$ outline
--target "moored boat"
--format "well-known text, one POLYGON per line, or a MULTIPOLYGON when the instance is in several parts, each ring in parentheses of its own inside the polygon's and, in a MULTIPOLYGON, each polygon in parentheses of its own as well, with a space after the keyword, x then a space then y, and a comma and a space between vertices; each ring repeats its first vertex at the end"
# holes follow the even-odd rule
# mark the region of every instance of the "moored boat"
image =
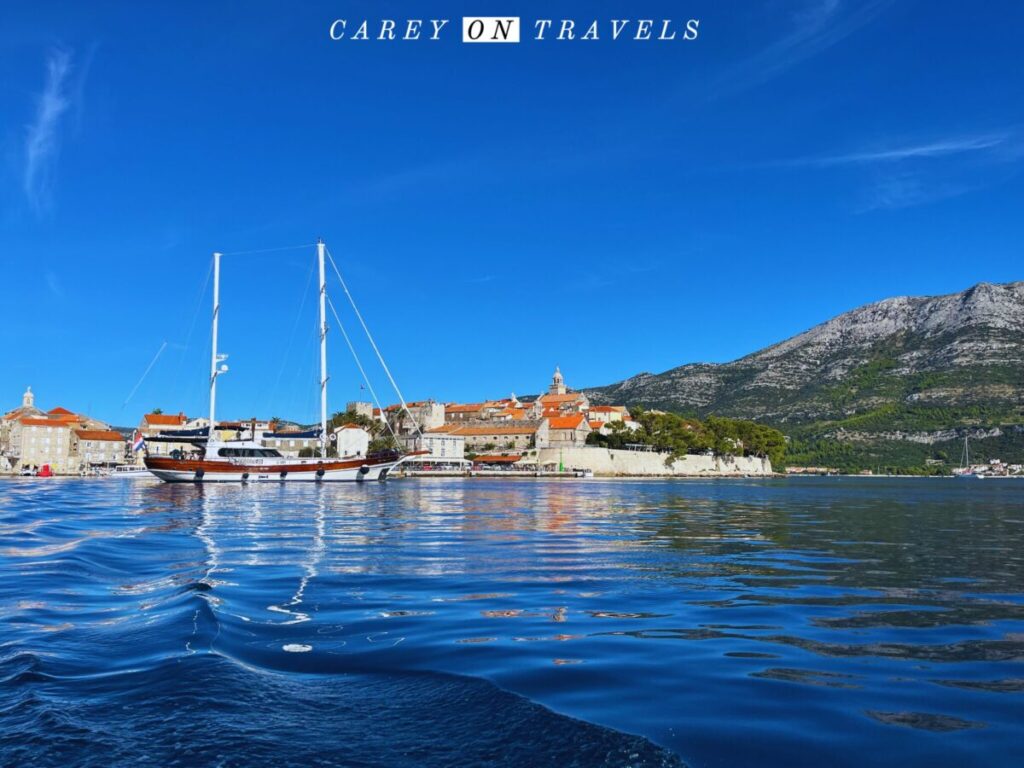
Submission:
POLYGON ((250 441, 214 442, 207 446, 207 453, 200 457, 148 457, 145 462, 149 472, 168 482, 218 482, 351 481, 384 480, 389 472, 406 457, 399 452, 383 452, 351 457, 295 459, 283 457, 279 451, 261 446, 250 441))
POLYGON ((173 451, 172 455, 150 456, 147 449, 143 463, 148 471, 165 482, 324 482, 382 480, 405 459, 424 452, 404 453, 396 450, 369 452, 369 434, 364 444, 341 456, 329 456, 327 430, 327 399, 325 245, 321 239, 317 245, 319 272, 320 390, 319 458, 287 458, 275 449, 266 447, 255 439, 255 427, 251 439, 225 440, 217 438, 216 405, 217 378, 228 371, 227 356, 218 352, 219 287, 221 253, 214 253, 213 280, 212 342, 210 380, 209 427, 192 436, 191 443, 197 449, 190 452, 173 451))

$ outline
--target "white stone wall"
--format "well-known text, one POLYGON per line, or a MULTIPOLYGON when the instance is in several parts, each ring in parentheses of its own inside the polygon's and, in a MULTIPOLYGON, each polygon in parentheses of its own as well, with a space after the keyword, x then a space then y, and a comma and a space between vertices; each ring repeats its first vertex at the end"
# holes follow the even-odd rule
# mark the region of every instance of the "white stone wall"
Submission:
POLYGON ((649 452, 609 449, 591 446, 576 448, 544 448, 539 450, 538 462, 541 466, 552 463, 557 465, 560 460, 566 469, 588 469, 601 476, 745 476, 765 476, 773 474, 770 460, 753 457, 722 457, 690 455, 677 459, 670 467, 665 464, 666 454, 649 452))

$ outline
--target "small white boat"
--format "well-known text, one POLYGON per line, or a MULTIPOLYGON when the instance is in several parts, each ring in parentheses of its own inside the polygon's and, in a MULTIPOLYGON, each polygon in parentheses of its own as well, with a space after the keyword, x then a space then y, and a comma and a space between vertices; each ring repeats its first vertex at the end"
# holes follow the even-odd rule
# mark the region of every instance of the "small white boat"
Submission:
POLYGON ((137 465, 120 465, 115 467, 113 472, 108 476, 119 477, 149 477, 152 475, 145 466, 137 465))

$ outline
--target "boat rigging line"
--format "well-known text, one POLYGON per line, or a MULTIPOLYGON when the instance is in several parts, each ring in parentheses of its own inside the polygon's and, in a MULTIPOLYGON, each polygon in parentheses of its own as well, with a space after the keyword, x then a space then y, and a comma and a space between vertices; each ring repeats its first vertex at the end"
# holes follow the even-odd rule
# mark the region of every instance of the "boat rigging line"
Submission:
POLYGON ((334 271, 338 278, 347 297, 379 361, 399 399, 403 410, 408 415, 417 434, 422 438, 422 433, 415 418, 409 409, 399 388, 369 330, 343 278, 329 249, 326 249, 328 258, 334 271))
POLYGON ((315 247, 316 243, 306 244, 292 246, 288 246, 240 251, 222 253, 221 256, 228 256, 245 255, 284 251, 296 250, 315 247))
POLYGON ((163 352, 166 348, 168 344, 166 340, 164 340, 157 352, 145 370, 142 376, 135 385, 122 405, 122 409, 127 405, 143 382, 163 352))
POLYGON ((364 369, 353 345, 344 327, 329 295, 327 297, 327 304, 330 309, 347 344, 359 371, 375 404, 382 415, 382 420, 394 439, 398 442, 398 437, 391 426, 384 414, 384 408, 375 391, 369 378, 364 369))

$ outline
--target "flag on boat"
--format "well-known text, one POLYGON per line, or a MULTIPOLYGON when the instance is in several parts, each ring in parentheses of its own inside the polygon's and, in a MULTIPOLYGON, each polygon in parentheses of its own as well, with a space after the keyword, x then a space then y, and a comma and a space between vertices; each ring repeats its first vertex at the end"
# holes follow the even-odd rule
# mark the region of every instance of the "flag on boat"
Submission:
POLYGON ((144 446, 144 439, 142 434, 137 429, 133 436, 133 451, 138 452, 142 450, 144 446))

